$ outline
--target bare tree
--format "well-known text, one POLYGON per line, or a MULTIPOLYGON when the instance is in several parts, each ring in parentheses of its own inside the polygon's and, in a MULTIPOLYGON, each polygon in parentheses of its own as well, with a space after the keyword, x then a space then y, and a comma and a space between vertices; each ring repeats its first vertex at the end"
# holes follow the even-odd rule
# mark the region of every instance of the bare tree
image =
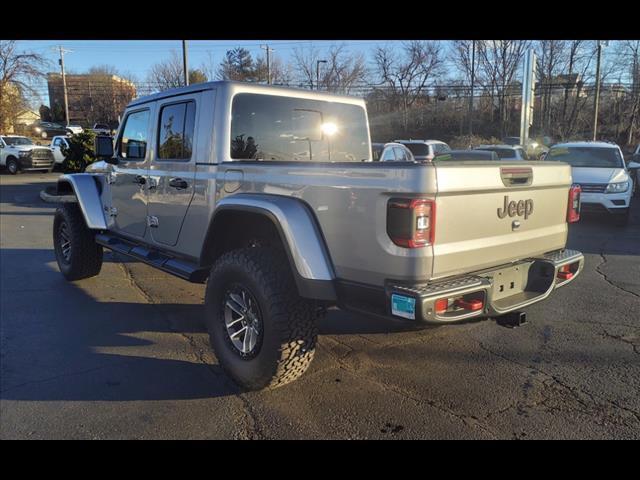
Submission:
POLYGON ((44 70, 48 65, 48 61, 41 55, 31 52, 17 53, 16 42, 0 40, 0 131, 4 131, 14 120, 21 110, 28 105, 24 95, 37 95, 37 91, 32 86, 33 81, 44 76, 44 70))
POLYGON ((492 100, 497 97, 500 129, 500 136, 506 136, 510 118, 509 101, 510 96, 520 92, 514 84, 515 77, 524 55, 532 43, 527 40, 486 40, 477 42, 478 48, 479 66, 488 81, 492 100))
POLYGON ((295 49, 293 57, 300 84, 307 85, 311 88, 321 88, 328 91, 349 94, 355 86, 366 80, 367 72, 365 58, 361 53, 353 54, 348 51, 346 45, 330 46, 329 51, 321 56, 319 49, 295 49), (319 61, 324 61, 322 69, 318 73, 319 61), (316 85, 318 76, 320 85, 316 85))
POLYGON ((408 128, 408 116, 409 110, 417 100, 425 95, 428 87, 441 75, 444 62, 444 58, 441 45, 434 41, 413 41, 404 43, 400 52, 394 51, 387 47, 378 47, 374 53, 374 60, 377 71, 385 87, 387 95, 392 97, 401 106, 403 117, 403 125, 405 132, 408 128))
POLYGON ((540 127, 542 132, 549 132, 551 128, 552 116, 552 100, 555 92, 558 88, 558 75, 564 71, 567 61, 568 42, 564 40, 540 40, 537 45, 539 90, 541 94, 541 98, 540 127))

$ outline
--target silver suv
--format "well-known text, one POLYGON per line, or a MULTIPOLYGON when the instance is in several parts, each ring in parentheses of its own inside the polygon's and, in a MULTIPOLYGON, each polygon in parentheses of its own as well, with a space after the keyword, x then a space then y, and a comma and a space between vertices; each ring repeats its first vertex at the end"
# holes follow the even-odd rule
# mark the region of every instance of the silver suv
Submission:
POLYGON ((436 140, 411 140, 395 140, 395 142, 403 145, 409 149, 413 154, 416 161, 432 161, 436 155, 447 153, 451 150, 448 144, 444 142, 436 140))

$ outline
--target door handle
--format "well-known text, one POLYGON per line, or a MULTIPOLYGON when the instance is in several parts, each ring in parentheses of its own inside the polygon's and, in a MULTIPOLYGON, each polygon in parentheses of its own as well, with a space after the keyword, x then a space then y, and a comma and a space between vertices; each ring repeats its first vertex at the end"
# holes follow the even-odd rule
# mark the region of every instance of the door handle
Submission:
POLYGON ((188 188, 188 183, 184 180, 180 178, 171 178, 169 182, 169 186, 178 189, 184 189, 188 188))
POLYGON ((136 175, 133 180, 133 183, 140 184, 138 185, 142 185, 146 184, 146 179, 144 176, 140 175, 136 175))

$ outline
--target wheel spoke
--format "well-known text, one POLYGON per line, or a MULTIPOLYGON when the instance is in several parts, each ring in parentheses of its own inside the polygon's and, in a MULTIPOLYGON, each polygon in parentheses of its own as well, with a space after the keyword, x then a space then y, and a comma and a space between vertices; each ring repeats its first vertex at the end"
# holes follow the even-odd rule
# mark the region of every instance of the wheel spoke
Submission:
POLYGON ((249 327, 245 326, 234 333, 229 335, 231 339, 234 339, 242 333, 245 332, 248 328, 249 327))
POLYGON ((232 319, 228 322, 225 321, 227 328, 231 327, 239 322, 241 322, 245 318, 244 316, 240 316, 240 317, 236 319, 232 319))

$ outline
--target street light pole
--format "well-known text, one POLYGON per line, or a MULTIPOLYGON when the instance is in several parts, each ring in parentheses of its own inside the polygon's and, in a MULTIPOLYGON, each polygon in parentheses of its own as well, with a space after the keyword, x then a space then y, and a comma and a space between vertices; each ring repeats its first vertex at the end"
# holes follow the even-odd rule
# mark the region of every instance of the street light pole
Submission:
POLYGON ((325 60, 317 60, 316 65, 316 90, 319 90, 319 85, 320 79, 319 81, 320 76, 319 73, 319 69, 320 63, 327 63, 327 61, 325 60))
POLYGON ((472 40, 472 50, 471 73, 471 86, 470 90, 469 113, 469 135, 472 135, 473 115, 474 92, 475 72, 475 40, 472 40))
POLYGON ((600 86, 600 73, 601 61, 602 45, 600 39, 597 42, 597 53, 596 76, 596 87, 594 103, 593 135, 593 141, 596 141, 597 137, 598 115, 599 106, 600 86))
POLYGON ((188 65, 187 48, 186 44, 186 40, 182 40, 183 60, 183 66, 184 82, 185 86, 189 86, 188 65))

